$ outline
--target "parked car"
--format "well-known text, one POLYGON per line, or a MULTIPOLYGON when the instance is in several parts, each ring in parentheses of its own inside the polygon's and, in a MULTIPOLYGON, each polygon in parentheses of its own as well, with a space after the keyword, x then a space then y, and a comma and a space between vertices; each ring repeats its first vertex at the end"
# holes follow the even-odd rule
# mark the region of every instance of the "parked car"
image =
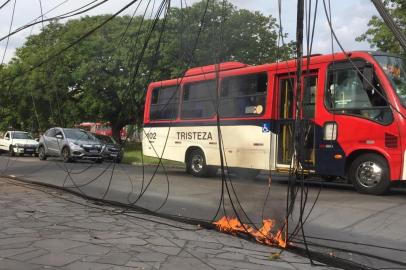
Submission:
POLYGON ((38 151, 39 159, 44 160, 49 156, 62 157, 65 163, 77 160, 91 160, 97 163, 101 163, 103 161, 102 150, 102 144, 93 135, 82 129, 54 127, 48 130, 45 133, 40 139, 38 147, 38 151))
POLYGON ((26 154, 31 155, 35 155, 37 154, 36 150, 38 146, 38 142, 32 137, 30 133, 22 131, 7 131, 4 135, 4 137, 0 139, 0 150, 9 152, 9 156, 14 156, 17 154, 21 156, 26 154))
POLYGON ((103 150, 102 154, 104 159, 107 159, 115 161, 116 163, 120 163, 121 162, 124 155, 124 153, 121 147, 112 137, 104 135, 98 134, 93 134, 103 145, 103 150))

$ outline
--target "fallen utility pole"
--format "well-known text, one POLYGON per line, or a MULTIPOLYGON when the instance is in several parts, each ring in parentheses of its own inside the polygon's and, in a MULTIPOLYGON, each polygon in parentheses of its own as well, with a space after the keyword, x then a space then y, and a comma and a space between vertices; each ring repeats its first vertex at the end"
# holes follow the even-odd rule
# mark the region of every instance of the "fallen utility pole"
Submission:
POLYGON ((388 11, 386 10, 385 6, 382 2, 381 0, 371 0, 375 6, 377 10, 388 27, 393 33, 401 45, 404 51, 405 50, 406 52, 406 37, 399 27, 390 15, 388 11))

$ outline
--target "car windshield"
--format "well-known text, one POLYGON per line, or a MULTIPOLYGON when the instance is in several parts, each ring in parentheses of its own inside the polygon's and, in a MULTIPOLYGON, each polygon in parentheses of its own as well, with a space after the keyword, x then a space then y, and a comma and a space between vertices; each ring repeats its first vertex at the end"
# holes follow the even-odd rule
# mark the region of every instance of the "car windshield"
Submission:
POLYGON ((79 140, 91 140, 91 141, 95 140, 95 137, 89 133, 83 130, 75 129, 65 129, 64 132, 66 136, 68 139, 79 140))
POLYGON ((391 83, 396 93, 405 108, 406 106, 406 59, 401 58, 393 56, 374 56, 384 71, 391 83))
POLYGON ((32 134, 30 134, 26 132, 13 132, 13 136, 12 134, 13 139, 33 139, 31 135, 32 134))
POLYGON ((100 135, 95 135, 99 141, 103 142, 101 143, 110 144, 114 144, 116 143, 112 137, 100 135))

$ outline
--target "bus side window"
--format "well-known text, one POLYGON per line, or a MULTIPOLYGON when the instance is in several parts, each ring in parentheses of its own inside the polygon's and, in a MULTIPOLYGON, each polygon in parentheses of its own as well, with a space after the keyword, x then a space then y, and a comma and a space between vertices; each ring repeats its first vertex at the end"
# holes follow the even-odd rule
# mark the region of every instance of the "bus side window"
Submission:
POLYGON ((203 81, 195 83, 186 84, 184 87, 182 102, 181 111, 181 119, 206 118, 210 118, 214 116, 216 109, 216 82, 213 80, 209 81, 203 81))
POLYGON ((224 78, 221 87, 220 116, 225 118, 238 117, 253 117, 262 115, 265 110, 265 104, 268 82, 268 78, 267 73, 260 73, 256 74, 251 74, 224 78))
POLYGON ((158 88, 156 88, 152 90, 151 104, 158 104, 158 97, 160 89, 158 88))
POLYGON ((151 102, 150 111, 150 120, 173 120, 177 118, 178 111, 179 95, 179 86, 169 86, 171 87, 156 88, 152 90, 151 102))
MULTIPOLYGON (((375 75, 373 83, 374 88, 371 90, 364 89, 362 75, 354 68, 350 65, 343 66, 342 64, 339 69, 333 69, 329 70, 325 101, 326 106, 333 112, 337 114, 349 114, 366 118, 385 124, 392 122, 392 114, 389 106, 385 99, 385 95, 375 75)), ((362 73, 362 68, 359 69, 362 73)))

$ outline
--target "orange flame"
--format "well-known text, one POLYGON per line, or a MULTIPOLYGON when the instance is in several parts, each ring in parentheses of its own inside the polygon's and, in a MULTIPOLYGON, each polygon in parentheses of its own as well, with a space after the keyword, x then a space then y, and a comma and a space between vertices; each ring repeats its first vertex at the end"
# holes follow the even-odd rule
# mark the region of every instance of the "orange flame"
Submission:
POLYGON ((287 245, 285 240, 283 239, 283 235, 282 230, 278 230, 276 233, 272 233, 272 230, 275 224, 274 220, 268 219, 263 220, 263 226, 258 230, 255 229, 248 225, 242 223, 236 218, 230 218, 225 216, 212 224, 217 226, 218 230, 224 232, 232 234, 241 233, 247 233, 254 237, 258 242, 263 243, 269 245, 277 245, 285 249, 287 245))

